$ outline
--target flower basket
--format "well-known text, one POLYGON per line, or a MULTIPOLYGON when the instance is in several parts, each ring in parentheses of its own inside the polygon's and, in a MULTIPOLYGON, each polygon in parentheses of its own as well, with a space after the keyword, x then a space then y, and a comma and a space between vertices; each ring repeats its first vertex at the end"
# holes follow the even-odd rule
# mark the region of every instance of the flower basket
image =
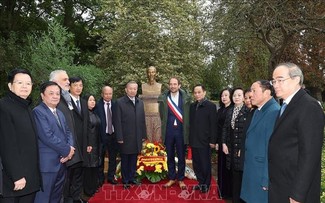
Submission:
POLYGON ((143 149, 140 156, 138 156, 137 167, 137 176, 139 180, 142 180, 143 178, 147 178, 150 182, 155 183, 159 182, 161 180, 166 178, 167 174, 167 159, 165 150, 164 146, 160 143, 155 143, 145 142, 143 145, 143 149))

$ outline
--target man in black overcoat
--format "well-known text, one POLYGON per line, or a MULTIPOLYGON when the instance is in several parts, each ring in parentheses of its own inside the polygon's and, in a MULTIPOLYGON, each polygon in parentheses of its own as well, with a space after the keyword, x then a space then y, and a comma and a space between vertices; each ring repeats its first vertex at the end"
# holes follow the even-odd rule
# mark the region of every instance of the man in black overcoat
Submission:
POLYGON ((83 158, 82 166, 74 167, 69 171, 68 176, 70 183, 70 191, 68 196, 72 197, 73 200, 77 202, 81 200, 83 201, 81 195, 83 192, 83 167, 86 167, 88 164, 88 153, 92 152, 91 151, 93 147, 88 144, 89 124, 89 114, 87 101, 81 98, 81 94, 83 90, 83 80, 79 77, 70 77, 69 80, 70 84, 70 88, 69 90, 71 98, 71 103, 74 109, 72 110, 75 128, 75 134, 80 151, 83 158))
POLYGON ((308 94, 301 87, 303 83, 303 75, 301 70, 296 64, 290 63, 281 63, 274 69, 272 82, 277 97, 283 99, 283 103, 271 137, 269 143, 268 156, 269 154, 269 203, 320 203, 321 159, 324 128, 324 114, 322 109, 318 102, 308 94))
POLYGON ((196 101, 190 105, 190 126, 189 143, 192 149, 193 168, 198 180, 198 184, 192 188, 195 190, 200 190, 203 194, 209 191, 211 180, 211 148, 214 148, 217 141, 216 123, 216 119, 217 111, 216 105, 206 99, 206 91, 204 85, 196 85, 193 90, 194 97, 196 101))
POLYGON ((137 155, 141 152, 142 148, 142 143, 146 138, 146 129, 144 109, 144 105, 142 100, 140 100, 136 97, 138 88, 137 82, 131 81, 126 85, 125 92, 126 90, 126 95, 122 97, 117 100, 116 105, 115 112, 113 112, 113 123, 115 130, 117 141, 119 143, 119 147, 121 159, 121 167, 122 181, 124 189, 128 189, 131 183, 137 185, 139 184, 135 179, 135 175, 137 163, 137 155))
POLYGON ((8 73, 8 91, 4 97, 0 99, 0 155, 1 159, 0 168, 0 185, 2 185, 2 192, 0 189, 0 202, 12 203, 16 202, 33 203, 34 201, 36 192, 41 189, 41 176, 39 166, 39 158, 37 136, 37 130, 30 106, 31 104, 30 94, 33 86, 32 79, 30 72, 24 69, 14 69, 8 73))

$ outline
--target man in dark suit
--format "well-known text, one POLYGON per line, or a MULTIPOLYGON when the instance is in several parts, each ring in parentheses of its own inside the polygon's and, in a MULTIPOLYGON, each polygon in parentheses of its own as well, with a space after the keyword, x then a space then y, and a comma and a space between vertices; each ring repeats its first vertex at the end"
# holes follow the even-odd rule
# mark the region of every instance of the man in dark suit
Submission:
MULTIPOLYGON (((71 98, 71 103, 73 107, 72 114, 73 112, 73 117, 75 129, 75 135, 77 139, 77 143, 79 147, 83 160, 82 164, 75 167, 71 167, 68 173, 68 177, 70 184, 69 189, 70 187, 69 193, 64 195, 67 197, 71 197, 74 202, 80 202, 86 201, 82 199, 83 189, 83 167, 86 167, 88 164, 88 153, 91 153, 92 147, 88 143, 89 121, 89 114, 87 102, 83 99, 80 96, 83 90, 83 80, 79 77, 69 77, 70 88, 69 90, 71 98)), ((87 196, 88 194, 84 194, 87 196)))
POLYGON ((113 122, 115 130, 117 141, 119 145, 121 160, 121 167, 122 181, 124 189, 130 188, 130 184, 134 184, 136 185, 140 184, 135 179, 135 175, 137 163, 137 155, 141 152, 142 148, 142 143, 146 138, 146 126, 145 121, 144 106, 143 102, 136 97, 138 88, 137 82, 131 81, 127 83, 125 90, 126 95, 118 99, 116 103, 116 110, 113 114, 113 122))
POLYGON ((113 89, 109 86, 103 86, 101 95, 102 97, 97 103, 95 110, 96 114, 98 115, 101 121, 100 127, 101 143, 102 147, 101 152, 101 164, 99 168, 99 184, 101 185, 105 182, 104 167, 105 154, 107 152, 109 160, 107 178, 107 182, 113 184, 117 184, 117 181, 115 179, 116 165, 117 165, 116 161, 118 150, 116 136, 114 132, 114 127, 112 123, 112 113, 114 110, 115 102, 112 101, 113 93, 113 89))
POLYGON ((301 87, 303 83, 303 75, 301 70, 296 64, 290 63, 281 63, 274 69, 272 82, 277 96, 284 100, 272 134, 270 139, 268 152, 269 158, 269 203, 283 203, 287 202, 294 203, 320 203, 321 162, 321 153, 323 140, 324 124, 324 114, 318 102, 304 91, 301 87))
POLYGON ((211 177, 211 148, 214 148, 217 141, 216 122, 216 113, 217 115, 216 105, 206 99, 206 91, 204 85, 196 85, 193 90, 194 97, 196 101, 190 105, 190 126, 189 143, 192 149, 193 168, 199 183, 192 188, 195 190, 199 190, 203 193, 207 193, 210 187, 211 177))
POLYGON ((71 159, 74 153, 74 151, 72 135, 67 124, 64 116, 62 112, 56 108, 60 100, 60 87, 54 82, 46 82, 41 85, 41 96, 43 102, 36 107, 33 112, 38 132, 38 140, 40 163, 40 167, 43 183, 43 191, 41 191, 36 194, 35 203, 54 202, 60 202, 66 175, 66 167, 64 163, 71 159))

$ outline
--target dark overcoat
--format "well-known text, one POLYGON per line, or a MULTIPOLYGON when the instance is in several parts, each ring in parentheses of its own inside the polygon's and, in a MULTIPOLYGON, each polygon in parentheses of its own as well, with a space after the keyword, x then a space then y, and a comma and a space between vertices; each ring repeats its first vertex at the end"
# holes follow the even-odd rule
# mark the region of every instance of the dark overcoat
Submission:
POLYGON ((90 160, 86 157, 88 157, 87 146, 89 146, 88 136, 90 126, 89 119, 89 113, 88 108, 87 101, 81 98, 80 99, 80 105, 81 109, 80 113, 77 107, 71 98, 73 109, 72 111, 74 120, 75 129, 75 133, 79 147, 83 160, 83 167, 88 166, 88 161, 90 160))
POLYGON ((198 105, 197 102, 191 104, 190 109, 190 128, 189 143, 191 147, 200 148, 206 148, 206 147, 210 148, 209 144, 216 144, 217 142, 217 131, 216 133, 217 126, 215 125, 216 121, 216 117, 217 113, 216 109, 216 105, 211 102, 207 100, 198 105))
POLYGON ((145 121, 144 106, 143 101, 136 98, 135 106, 128 96, 123 96, 117 100, 116 105, 115 111, 111 113, 113 113, 113 123, 115 130, 117 141, 123 141, 123 144, 120 144, 120 153, 125 154, 136 154, 141 152, 142 146, 142 140, 147 138, 146 133, 146 126, 145 121))
POLYGON ((249 113, 249 109, 244 105, 243 105, 239 112, 239 113, 236 118, 235 121, 234 129, 231 128, 231 121, 234 109, 235 106, 230 107, 230 108, 227 112, 226 118, 222 131, 222 143, 224 143, 228 146, 229 153, 226 157, 226 165, 228 169, 233 169, 237 171, 241 171, 243 170, 241 162, 241 152, 240 152, 244 144, 243 140, 244 134, 247 132, 244 132, 246 120, 249 113))
POLYGON ((301 88, 293 97, 281 116, 277 120, 275 124, 274 130, 269 142, 269 148, 268 152, 269 158, 269 203, 284 203, 289 202, 289 196, 298 202, 309 203, 320 203, 321 162, 321 156, 324 128, 324 113, 318 102, 301 88))
MULTIPOLYGON (((57 107, 64 115, 68 126, 73 136, 74 145, 75 149, 75 153, 72 158, 72 159, 65 163, 69 167, 74 166, 79 166, 82 161, 83 161, 81 151, 79 147, 77 137, 76 138, 75 125, 74 118, 72 110, 73 110, 72 103, 71 106, 70 108, 69 106, 64 98, 61 93, 60 101, 57 107)), ((71 101, 72 102, 73 104, 73 101, 71 101)))
POLYGON ((92 146, 92 150, 91 153, 88 154, 87 160, 88 166, 86 167, 98 167, 100 164, 101 145, 100 144, 100 134, 99 132, 100 128, 100 124, 101 122, 99 117, 93 112, 95 111, 89 111, 89 121, 90 125, 88 137, 88 141, 90 146, 92 146))
POLYGON ((6 197, 26 195, 38 191, 41 187, 41 177, 39 167, 39 162, 37 138, 37 131, 32 113, 29 106, 31 102, 28 100, 22 99, 10 91, 6 96, 0 100, 0 156, 2 160, 3 169, 2 179, 1 180, 3 184, 3 196, 6 197), (26 180, 26 185, 24 189, 16 191, 13 190, 14 186, 14 182, 24 177, 26 180))

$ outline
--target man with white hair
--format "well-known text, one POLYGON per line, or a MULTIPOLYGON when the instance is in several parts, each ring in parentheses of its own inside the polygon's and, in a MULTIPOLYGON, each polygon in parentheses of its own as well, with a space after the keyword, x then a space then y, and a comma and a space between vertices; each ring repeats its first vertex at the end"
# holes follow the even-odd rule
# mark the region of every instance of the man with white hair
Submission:
POLYGON ((77 179, 74 174, 75 169, 81 168, 83 159, 81 153, 76 136, 76 131, 74 119, 73 114, 73 108, 72 99, 69 92, 70 87, 69 76, 65 70, 55 70, 50 73, 50 81, 56 82, 61 88, 61 96, 60 101, 57 107, 59 110, 63 112, 69 128, 72 133, 75 145, 75 154, 71 160, 66 163, 68 167, 67 178, 64 188, 64 193, 63 191, 64 199, 65 203, 71 202, 73 200, 77 200, 79 201, 81 193, 80 188, 75 186, 79 184, 77 179))
POLYGON ((301 88, 303 81, 303 75, 301 70, 296 64, 290 63, 281 63, 274 69, 272 82, 277 97, 283 99, 283 103, 272 134, 269 143, 268 155, 269 167, 269 203, 282 203, 286 202, 295 203, 320 203, 321 162, 321 158, 324 128, 324 113, 316 99, 312 98, 305 90, 301 88))

